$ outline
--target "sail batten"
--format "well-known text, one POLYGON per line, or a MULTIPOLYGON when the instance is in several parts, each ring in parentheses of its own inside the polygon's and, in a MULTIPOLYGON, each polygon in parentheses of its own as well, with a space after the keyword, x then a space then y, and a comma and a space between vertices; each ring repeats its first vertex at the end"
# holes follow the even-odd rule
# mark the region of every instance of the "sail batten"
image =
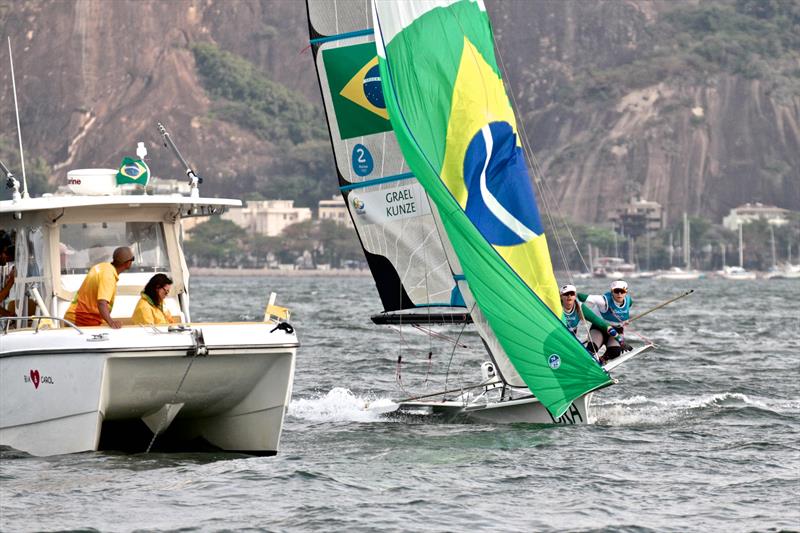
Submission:
POLYGON ((556 418, 565 412, 575 398, 611 383, 610 377, 561 322, 558 292, 532 185, 516 131, 516 120, 495 59, 490 24, 482 2, 473 0, 426 0, 415 2, 373 1, 373 13, 377 53, 385 104, 399 145, 410 169, 431 199, 478 309, 477 316, 484 317, 501 350, 523 382, 556 418))

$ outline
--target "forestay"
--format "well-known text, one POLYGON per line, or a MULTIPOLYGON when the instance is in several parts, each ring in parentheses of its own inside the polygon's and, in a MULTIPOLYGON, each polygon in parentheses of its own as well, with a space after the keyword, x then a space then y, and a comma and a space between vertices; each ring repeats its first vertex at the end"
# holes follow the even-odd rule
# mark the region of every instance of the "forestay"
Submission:
POLYGON ((522 380, 555 417, 562 415, 574 399, 611 383, 610 377, 563 325, 558 291, 530 179, 517 135, 516 121, 495 60, 489 17, 482 2, 473 0, 396 2, 380 0, 372 3, 380 76, 387 111, 405 160, 432 200, 478 307, 522 380))

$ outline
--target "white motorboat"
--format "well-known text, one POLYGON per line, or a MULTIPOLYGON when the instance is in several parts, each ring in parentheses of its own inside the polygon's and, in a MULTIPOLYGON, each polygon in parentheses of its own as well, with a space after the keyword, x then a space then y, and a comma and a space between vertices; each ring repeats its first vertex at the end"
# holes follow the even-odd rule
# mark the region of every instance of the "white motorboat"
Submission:
POLYGON ((0 202, 0 227, 16 237, 16 279, 12 294, 16 317, 0 319, 0 443, 38 456, 107 449, 142 452, 150 448, 168 451, 222 450, 265 455, 277 454, 284 416, 291 396, 298 340, 284 308, 268 307, 264 322, 200 323, 191 320, 189 301, 189 273, 182 249, 182 218, 215 214, 242 204, 239 200, 200 197, 195 186, 191 196, 126 194, 113 185, 98 196, 91 183, 110 178, 107 171, 70 171, 71 182, 80 194, 54 195, 32 198, 16 193, 14 200, 0 202), (75 326, 62 318, 88 270, 96 263, 110 260, 112 250, 121 245, 131 246, 136 258, 132 268, 120 274, 111 316, 125 324, 120 328, 75 326), (144 284, 157 272, 165 273, 175 282, 164 304, 181 323, 144 327, 129 323, 144 284))
POLYGON ((598 278, 615 279, 635 278, 636 268, 634 264, 625 262, 621 257, 599 257, 594 260, 593 276, 598 278))
POLYGON ((662 280, 696 280, 703 277, 703 273, 696 270, 685 270, 679 267, 674 267, 668 270, 663 271, 655 275, 655 279, 662 280))
POLYGON ((764 277, 766 279, 800 279, 800 265, 784 264, 775 267, 768 271, 764 277))
POLYGON ((717 272, 718 275, 724 279, 737 281, 748 280, 753 280, 757 279, 756 273, 747 270, 739 266, 725 266, 722 270, 717 272))

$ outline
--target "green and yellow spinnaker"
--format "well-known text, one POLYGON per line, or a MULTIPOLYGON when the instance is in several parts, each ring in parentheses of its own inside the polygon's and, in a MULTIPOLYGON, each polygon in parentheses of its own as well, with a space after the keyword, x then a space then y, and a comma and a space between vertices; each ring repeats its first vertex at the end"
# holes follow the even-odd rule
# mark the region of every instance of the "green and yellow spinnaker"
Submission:
POLYGON ((490 326, 523 381, 555 418, 562 415, 577 397, 611 383, 610 377, 562 324, 558 291, 532 185, 517 134, 516 120, 495 59, 490 21, 481 0, 441 0, 397 1, 375 0, 372 7, 381 81, 387 110, 406 161, 437 207, 470 288, 490 326))

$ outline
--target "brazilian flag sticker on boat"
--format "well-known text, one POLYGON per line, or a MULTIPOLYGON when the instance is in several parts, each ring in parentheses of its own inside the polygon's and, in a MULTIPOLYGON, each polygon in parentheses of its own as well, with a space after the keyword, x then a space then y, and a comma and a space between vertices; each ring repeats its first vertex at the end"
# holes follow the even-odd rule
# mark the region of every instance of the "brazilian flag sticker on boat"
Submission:
POLYGON ((147 166, 142 160, 125 157, 120 166, 116 177, 118 185, 129 184, 131 183, 145 186, 149 179, 149 170, 147 166))

